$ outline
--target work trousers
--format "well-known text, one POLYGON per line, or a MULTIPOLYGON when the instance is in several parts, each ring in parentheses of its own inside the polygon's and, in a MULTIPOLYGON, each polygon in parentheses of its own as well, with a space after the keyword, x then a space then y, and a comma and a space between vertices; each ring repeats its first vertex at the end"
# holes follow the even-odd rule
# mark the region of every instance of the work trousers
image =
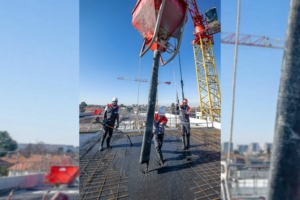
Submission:
POLYGON ((157 152, 160 152, 162 147, 163 143, 164 134, 154 134, 154 144, 157 152))
POLYGON ((181 123, 181 128, 182 136, 190 136, 190 123, 181 123))
MULTIPOLYGON (((113 129, 106 126, 104 126, 104 132, 102 136, 103 136, 103 139, 105 139, 108 133, 108 138, 110 139, 111 138, 113 133, 113 129)), ((107 123, 108 126, 114 127, 114 124, 111 124, 107 123)))

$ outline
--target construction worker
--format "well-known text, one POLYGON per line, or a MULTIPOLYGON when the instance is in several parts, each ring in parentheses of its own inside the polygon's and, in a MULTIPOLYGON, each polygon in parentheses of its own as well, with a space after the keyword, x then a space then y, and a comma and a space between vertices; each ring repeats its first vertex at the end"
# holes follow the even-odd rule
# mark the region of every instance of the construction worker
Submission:
POLYGON ((166 107, 165 106, 161 106, 158 110, 158 111, 159 112, 154 114, 153 134, 155 147, 159 158, 159 162, 162 167, 164 164, 164 162, 162 152, 161 150, 163 142, 165 127, 166 123, 167 125, 168 120, 165 116, 166 111, 166 107))
POLYGON ((105 132, 103 133, 101 138, 99 150, 102 151, 103 149, 103 144, 108 132, 108 136, 106 141, 107 149, 113 148, 110 146, 110 142, 113 132, 113 130, 115 123, 116 120, 117 122, 116 128, 120 127, 119 126, 119 116, 120 110, 118 104, 118 100, 116 97, 112 99, 112 104, 107 104, 104 115, 102 124, 104 125, 104 130, 105 132))
POLYGON ((179 104, 179 100, 177 106, 177 110, 179 110, 179 115, 181 123, 182 141, 182 150, 185 150, 190 148, 190 118, 189 120, 190 114, 190 108, 188 105, 188 101, 185 97, 182 101, 182 104, 178 105, 179 104))

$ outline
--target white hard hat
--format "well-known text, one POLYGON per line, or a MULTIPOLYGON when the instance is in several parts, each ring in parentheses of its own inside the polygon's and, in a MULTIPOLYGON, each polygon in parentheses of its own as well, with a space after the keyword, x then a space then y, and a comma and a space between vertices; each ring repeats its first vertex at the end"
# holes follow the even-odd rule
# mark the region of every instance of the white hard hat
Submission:
POLYGON ((166 107, 165 106, 161 106, 160 108, 159 106, 158 113, 160 116, 165 115, 166 111, 166 107))
POLYGON ((117 106, 118 99, 115 97, 112 99, 112 104, 115 106, 117 106))

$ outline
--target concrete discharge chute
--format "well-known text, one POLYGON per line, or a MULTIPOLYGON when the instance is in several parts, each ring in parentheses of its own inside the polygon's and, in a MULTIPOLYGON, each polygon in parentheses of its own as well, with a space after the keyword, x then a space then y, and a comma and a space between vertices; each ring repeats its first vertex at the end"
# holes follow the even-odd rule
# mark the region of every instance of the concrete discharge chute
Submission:
POLYGON ((154 55, 152 67, 152 73, 150 83, 146 121, 146 125, 142 144, 140 160, 141 164, 145 163, 149 165, 153 125, 153 121, 155 109, 158 79, 159 61, 164 66, 174 58, 179 51, 184 28, 184 25, 187 21, 188 3, 184 0, 138 0, 137 4, 132 12, 132 24, 141 34, 144 41, 139 56, 142 57, 150 49, 154 51, 154 55), (172 56, 165 61, 164 61, 160 54, 166 52, 172 56), (174 44, 170 43, 170 38, 174 38, 174 44))

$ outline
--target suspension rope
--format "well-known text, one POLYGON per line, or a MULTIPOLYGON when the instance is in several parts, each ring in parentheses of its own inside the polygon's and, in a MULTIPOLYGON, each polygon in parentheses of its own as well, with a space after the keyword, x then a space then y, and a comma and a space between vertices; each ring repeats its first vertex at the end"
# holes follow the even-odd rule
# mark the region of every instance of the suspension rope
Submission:
MULTIPOLYGON (((139 95, 140 85, 140 81, 138 81, 138 89, 137 102, 137 106, 136 121, 136 125, 138 128, 139 133, 140 131, 140 127, 138 122, 139 120, 139 95)), ((138 80, 140 80, 140 70, 142 61, 142 57, 141 56, 139 60, 138 73, 138 80)))
MULTIPOLYGON (((177 89, 176 80, 174 69, 174 64, 172 59, 172 67, 174 79, 176 94, 175 107, 176 105, 176 104, 179 100, 178 97, 178 93, 177 89)), ((175 128, 177 125, 177 117, 176 106, 175 108, 175 112, 174 110, 175 114, 175 128)))
POLYGON ((182 74, 181 63, 180 56, 180 52, 178 51, 179 62, 180 68, 181 81, 182 93, 182 101, 184 98, 184 93, 183 86, 184 86, 182 78, 182 74))
MULTIPOLYGON (((184 98, 184 93, 183 86, 184 86, 182 78, 182 74, 181 63, 180 54, 180 50, 178 50, 179 65, 180 67, 181 83, 182 91, 182 101, 184 98)), ((176 41, 174 37, 174 42, 176 47, 176 41)))

